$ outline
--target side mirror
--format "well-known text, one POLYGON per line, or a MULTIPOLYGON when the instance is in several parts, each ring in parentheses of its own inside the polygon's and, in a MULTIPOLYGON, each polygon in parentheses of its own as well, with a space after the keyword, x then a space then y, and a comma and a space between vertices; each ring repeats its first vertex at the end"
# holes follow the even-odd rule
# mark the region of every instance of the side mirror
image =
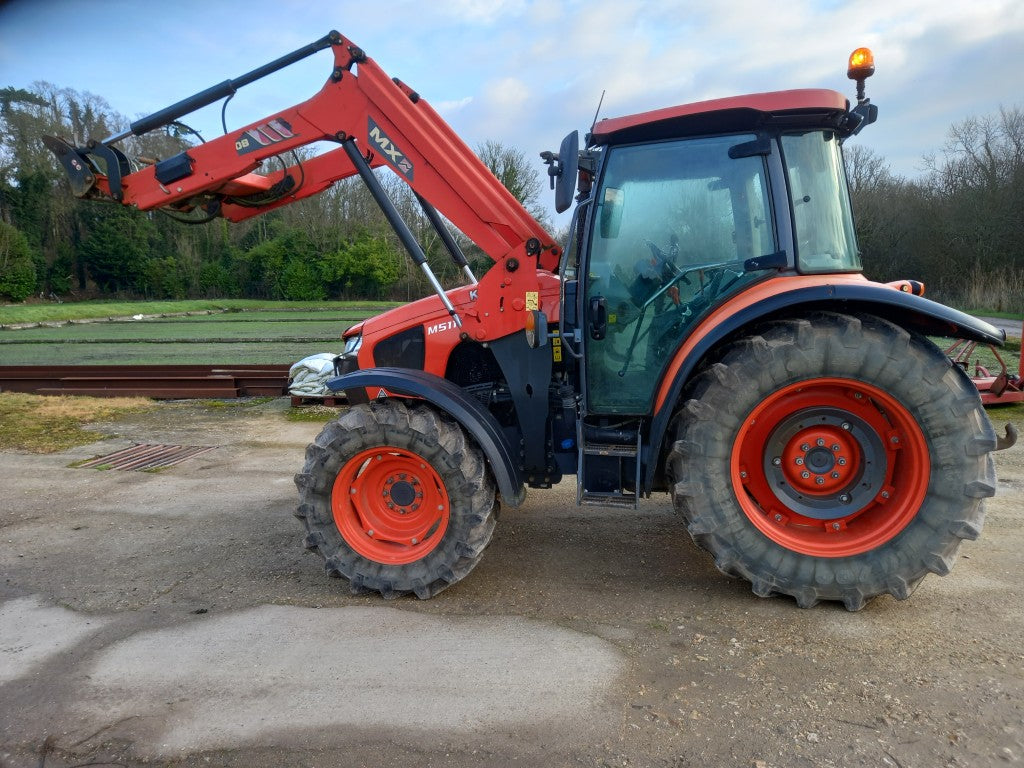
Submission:
POLYGON ((555 190, 555 208, 558 213, 562 213, 571 206, 575 191, 577 180, 579 164, 579 144, 578 131, 573 131, 564 138, 557 154, 548 151, 542 152, 540 156, 548 167, 551 188, 555 190))
POLYGON ((559 155, 559 170, 555 187, 555 209, 560 214, 571 207, 576 189, 579 163, 579 142, 578 131, 573 131, 564 138, 560 146, 559 155))

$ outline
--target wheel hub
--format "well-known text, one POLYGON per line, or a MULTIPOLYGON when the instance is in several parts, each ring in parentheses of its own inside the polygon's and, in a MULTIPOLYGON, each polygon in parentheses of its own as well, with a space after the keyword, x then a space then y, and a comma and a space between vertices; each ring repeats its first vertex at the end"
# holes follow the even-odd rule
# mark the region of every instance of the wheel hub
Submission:
POLYGON ((780 468, 783 481, 802 493, 814 496, 827 496, 848 485, 854 480, 860 465, 860 453, 856 440, 848 430, 826 424, 821 424, 801 429, 788 440, 781 456, 780 468))
MULTIPOLYGON (((388 479, 389 488, 386 492, 390 498, 391 502, 401 508, 413 506, 417 496, 416 486, 419 485, 419 481, 415 478, 411 481, 406 480, 404 475, 396 481, 394 477, 388 479)), ((419 497, 422 497, 422 493, 418 493, 419 497)))
POLYGON ((861 419, 848 412, 827 406, 801 410, 782 420, 771 433, 766 446, 764 468, 774 495, 790 509, 810 518, 828 520, 845 517, 874 498, 884 481, 886 474, 886 456, 883 445, 873 430, 861 419))

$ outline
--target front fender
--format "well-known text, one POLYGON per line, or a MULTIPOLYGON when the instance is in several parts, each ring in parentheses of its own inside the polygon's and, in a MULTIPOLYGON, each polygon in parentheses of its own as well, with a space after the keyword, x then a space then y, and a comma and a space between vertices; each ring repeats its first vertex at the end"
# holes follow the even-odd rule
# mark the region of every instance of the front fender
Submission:
POLYGON ((420 370, 397 368, 367 368, 327 380, 326 385, 333 392, 344 391, 352 401, 366 400, 366 388, 382 389, 391 394, 422 399, 449 415, 463 427, 483 450, 493 474, 504 503, 511 507, 519 507, 526 496, 522 476, 514 453, 496 419, 480 402, 451 382, 441 377, 420 370))
POLYGON ((809 311, 873 314, 920 334, 961 338, 1001 347, 1005 342, 1005 332, 966 313, 890 286, 859 279, 843 279, 836 276, 805 277, 799 278, 779 278, 756 284, 715 309, 687 337, 673 355, 658 391, 650 431, 649 445, 651 452, 645 471, 644 489, 649 492, 653 484, 661 445, 678 398, 698 363, 716 346, 745 327, 776 317, 794 316, 809 311), (786 286, 799 283, 787 291, 786 286))

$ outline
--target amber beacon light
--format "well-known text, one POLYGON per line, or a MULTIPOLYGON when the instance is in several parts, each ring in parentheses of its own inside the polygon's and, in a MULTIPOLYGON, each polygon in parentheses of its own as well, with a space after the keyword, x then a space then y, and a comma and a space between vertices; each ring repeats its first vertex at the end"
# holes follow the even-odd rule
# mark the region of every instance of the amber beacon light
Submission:
POLYGON ((875 72, 873 52, 864 46, 855 50, 850 54, 847 75, 850 79, 857 80, 864 80, 875 72))
POLYGON ((847 75, 851 79, 856 81, 858 103, 865 103, 865 96, 864 81, 873 74, 875 70, 873 53, 867 47, 862 47, 855 50, 850 54, 847 75))

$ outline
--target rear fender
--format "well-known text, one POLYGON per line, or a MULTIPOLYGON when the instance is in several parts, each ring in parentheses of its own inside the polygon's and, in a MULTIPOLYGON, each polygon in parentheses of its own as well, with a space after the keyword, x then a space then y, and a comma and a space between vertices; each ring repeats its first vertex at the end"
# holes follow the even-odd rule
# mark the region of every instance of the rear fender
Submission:
POLYGON ((647 458, 643 486, 645 492, 650 492, 660 460, 662 443, 683 388, 701 362, 715 347, 747 327, 768 319, 797 316, 812 311, 873 314, 920 334, 961 338, 999 346, 1005 343, 1005 332, 988 323, 949 307, 888 285, 834 275, 817 277, 779 278, 759 283, 720 306, 701 322, 674 353, 658 390, 649 438, 650 453, 647 458), (786 285, 795 285, 787 291, 786 285))
POLYGON ((394 395, 422 399, 456 420, 482 449, 488 461, 504 503, 512 508, 520 506, 526 496, 523 481, 516 457, 496 419, 475 399, 458 386, 443 378, 420 370, 397 368, 370 368, 356 371, 328 380, 326 385, 332 392, 345 391, 352 401, 366 401, 368 387, 370 395, 394 395))

